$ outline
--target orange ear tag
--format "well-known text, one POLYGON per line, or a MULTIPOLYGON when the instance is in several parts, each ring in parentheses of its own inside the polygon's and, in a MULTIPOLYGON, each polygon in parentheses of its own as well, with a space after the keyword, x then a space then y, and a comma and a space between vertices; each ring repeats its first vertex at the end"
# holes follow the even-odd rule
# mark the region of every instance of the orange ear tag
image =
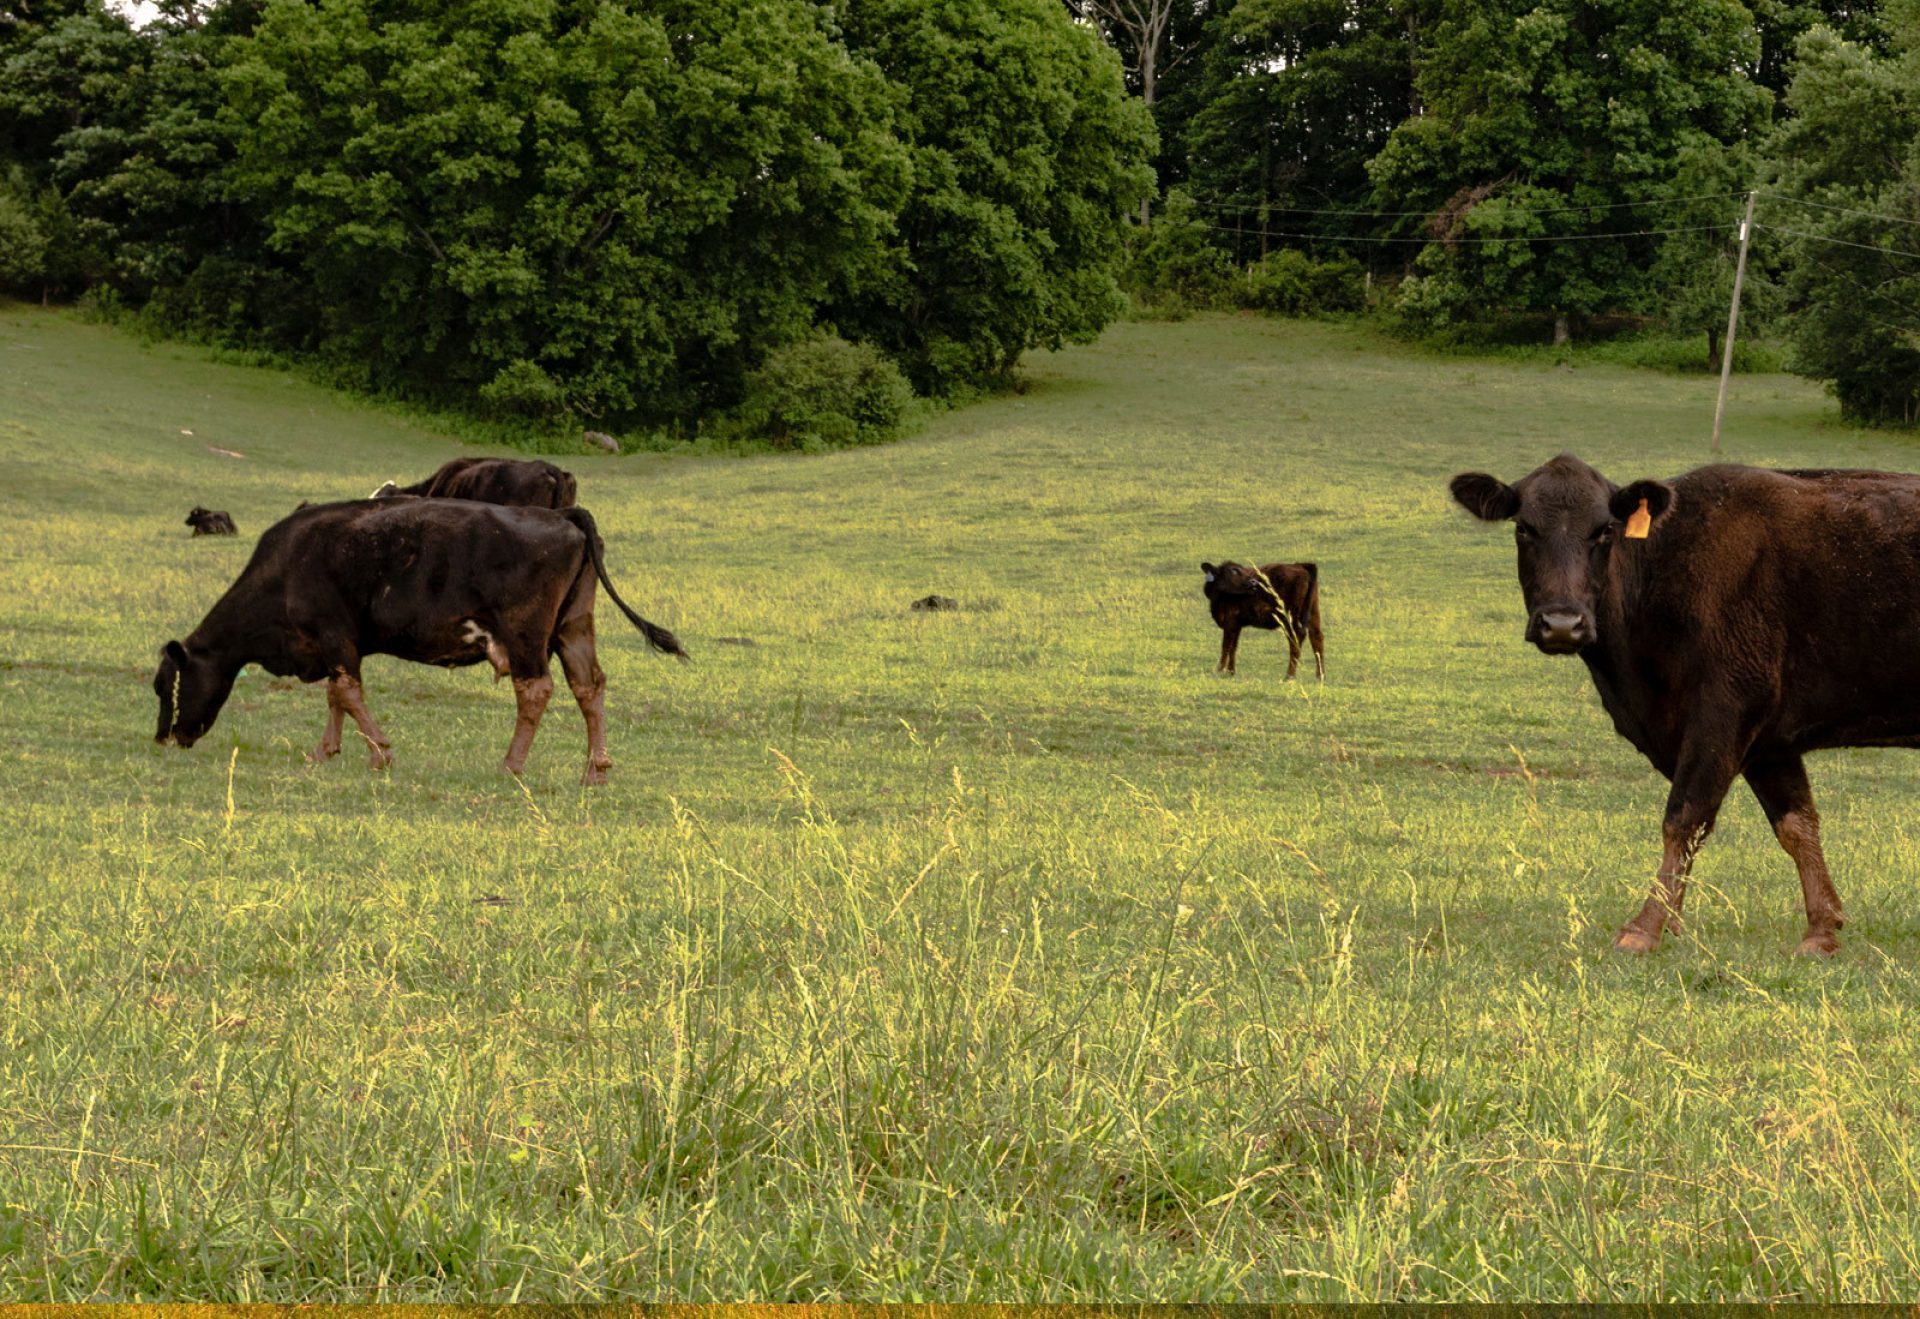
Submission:
POLYGON ((1626 523, 1624 534, 1627 539, 1646 539, 1649 534, 1651 518, 1648 508, 1648 501, 1644 498, 1639 501, 1637 509, 1630 515, 1626 523))

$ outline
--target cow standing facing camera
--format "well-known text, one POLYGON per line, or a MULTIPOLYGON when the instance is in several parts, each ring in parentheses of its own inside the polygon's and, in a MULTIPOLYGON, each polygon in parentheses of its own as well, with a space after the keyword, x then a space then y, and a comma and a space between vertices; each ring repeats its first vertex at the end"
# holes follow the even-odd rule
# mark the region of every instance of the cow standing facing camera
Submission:
POLYGON ((153 684, 160 705, 156 741, 189 747, 211 728, 242 666, 255 663, 273 674, 327 683, 328 723, 314 758, 323 760, 340 752, 344 718, 350 715, 370 748, 374 769, 391 764, 390 742, 368 708, 361 683, 361 660, 372 653, 449 667, 486 663, 513 680, 518 719, 503 768, 520 773, 553 688, 549 662, 557 654, 587 726, 586 783, 604 783, 610 764, 604 729, 605 675, 597 664, 593 613, 597 583, 657 651, 687 658, 674 634, 640 617, 620 599, 606 573, 602 543, 591 515, 579 508, 555 511, 454 500, 403 499, 316 505, 290 515, 265 532, 240 577, 186 638, 165 643, 153 684))
POLYGON ((1240 632, 1246 627, 1284 631, 1289 647, 1289 665, 1285 676, 1291 680, 1297 673, 1303 639, 1312 645, 1318 678, 1325 678, 1324 641, 1321 623, 1317 564, 1309 562, 1293 564, 1275 563, 1256 568, 1228 561, 1219 565, 1202 563, 1203 589, 1214 621, 1222 630, 1222 647, 1216 672, 1235 673, 1240 632))
POLYGON ((1477 471, 1452 478, 1452 497, 1478 519, 1513 523, 1528 642, 1549 655, 1579 655, 1615 728, 1671 782, 1662 823, 1663 852, 1650 896, 1614 941, 1622 952, 1647 952, 1680 917, 1691 865, 1736 777, 1744 777, 1800 875, 1807 923, 1799 954, 1833 954, 1845 916, 1820 844, 1820 823, 1802 757, 1813 750, 1860 746, 1920 746, 1920 475, 1848 470, 1770 470, 1730 465, 1707 466, 1668 481, 1638 480, 1621 488, 1573 455, 1561 455, 1511 485, 1477 471))

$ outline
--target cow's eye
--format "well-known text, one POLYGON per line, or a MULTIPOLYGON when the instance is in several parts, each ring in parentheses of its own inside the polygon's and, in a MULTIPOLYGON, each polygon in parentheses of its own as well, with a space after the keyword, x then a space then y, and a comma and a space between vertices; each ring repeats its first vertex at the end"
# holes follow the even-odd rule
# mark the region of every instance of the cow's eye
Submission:
POLYGON ((1609 540, 1612 528, 1612 523, 1602 525, 1591 532, 1588 539, 1590 543, 1598 544, 1609 540))
POLYGON ((1515 523, 1515 538, 1523 542, 1537 539, 1537 532, 1528 525, 1521 523, 1515 523))

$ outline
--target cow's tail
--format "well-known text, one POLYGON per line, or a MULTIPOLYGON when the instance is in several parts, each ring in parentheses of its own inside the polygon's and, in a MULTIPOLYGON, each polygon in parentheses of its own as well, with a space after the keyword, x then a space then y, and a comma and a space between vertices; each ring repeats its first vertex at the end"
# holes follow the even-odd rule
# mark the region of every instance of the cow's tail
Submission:
POLYGON ((608 596, 628 619, 643 635, 652 649, 678 657, 683 663, 689 659, 687 652, 672 632, 645 619, 626 604, 617 593, 605 569, 603 543, 591 514, 578 506, 559 510, 565 518, 583 531, 587 539, 591 560, 599 582, 605 589, 608 596))

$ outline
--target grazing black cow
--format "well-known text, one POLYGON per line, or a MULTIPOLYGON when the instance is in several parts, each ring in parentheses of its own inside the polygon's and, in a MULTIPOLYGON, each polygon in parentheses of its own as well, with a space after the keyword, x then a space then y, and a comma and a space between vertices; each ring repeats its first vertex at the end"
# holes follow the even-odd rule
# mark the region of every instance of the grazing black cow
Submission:
POLYGON ((371 496, 379 499, 399 494, 478 501, 504 505, 560 509, 576 505, 577 485, 574 475, 546 461, 487 458, 460 458, 447 462, 426 480, 403 487, 390 480, 371 496))
POLYGON ((370 747, 374 769, 391 764, 390 743, 366 706, 360 679, 362 657, 378 653, 450 667, 489 662, 499 676, 512 676, 519 718, 503 765, 519 774, 553 688, 548 665, 556 652, 587 724, 587 783, 604 782, 611 762, 606 749, 603 713, 605 677, 596 660, 593 616, 596 580, 654 649, 687 658, 674 634, 642 618, 622 601, 605 573, 602 542, 588 511, 505 508, 471 501, 403 499, 317 505, 287 516, 264 534, 242 574, 185 641, 167 641, 153 683, 160 705, 156 741, 189 747, 211 727, 243 664, 257 664, 273 674, 327 682, 329 721, 314 758, 324 759, 340 752, 343 717, 350 714, 370 747))
POLYGON ((237 535, 237 527, 228 512, 211 510, 196 505, 185 518, 185 524, 193 529, 193 536, 214 535, 237 535))
POLYGON ((1652 894, 1615 940, 1622 951, 1647 952, 1680 916, 1689 868, 1737 774, 1745 778, 1799 873, 1808 923, 1799 953, 1824 956, 1835 952, 1844 914, 1820 845, 1819 820, 1802 760, 1808 751, 1849 746, 1920 746, 1920 475, 1840 470, 1776 471, 1729 465, 1707 466, 1668 481, 1640 480, 1620 488, 1572 455, 1562 455, 1510 486, 1482 472, 1458 475, 1450 485, 1456 500, 1481 519, 1514 521, 1528 641, 1548 654, 1580 655, 1616 728, 1671 782, 1663 823, 1663 854, 1652 894))
POLYGON ((1203 587, 1214 620, 1222 630, 1222 648, 1216 671, 1237 672, 1237 647, 1242 629, 1283 630, 1289 646, 1289 665, 1285 676, 1291 680, 1297 672, 1303 638, 1310 642, 1315 658, 1317 676, 1324 679, 1325 669, 1317 563, 1272 563, 1256 569, 1229 561, 1218 565, 1202 563, 1203 587))

